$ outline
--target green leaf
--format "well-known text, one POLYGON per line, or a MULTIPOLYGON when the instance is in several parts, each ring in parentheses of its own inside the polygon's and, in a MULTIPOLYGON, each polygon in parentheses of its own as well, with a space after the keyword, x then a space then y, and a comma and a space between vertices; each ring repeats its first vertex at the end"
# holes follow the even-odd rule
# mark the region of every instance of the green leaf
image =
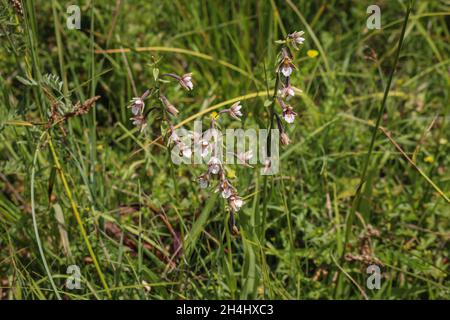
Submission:
POLYGON ((218 197, 218 194, 214 193, 208 200, 200 215, 194 224, 190 232, 187 237, 185 244, 186 251, 186 257, 189 257, 192 249, 195 245, 197 241, 199 236, 204 228, 206 224, 211 211, 214 207, 216 201, 218 197))
POLYGON ((159 74, 159 69, 157 68, 153 68, 153 76, 156 82, 157 80, 158 82, 159 74))
POLYGON ((37 84, 37 82, 32 79, 26 79, 18 75, 17 74, 16 78, 18 81, 27 86, 36 86, 37 84))

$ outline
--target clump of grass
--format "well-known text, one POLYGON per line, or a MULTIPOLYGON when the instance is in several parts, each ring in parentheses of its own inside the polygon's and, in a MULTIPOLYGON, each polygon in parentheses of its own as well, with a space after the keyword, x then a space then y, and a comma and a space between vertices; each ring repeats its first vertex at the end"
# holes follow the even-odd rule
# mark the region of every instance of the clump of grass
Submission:
MULTIPOLYGON (((404 35, 401 51, 397 50, 408 4, 389 2, 381 4, 382 30, 366 30, 366 2, 341 3, 256 1, 234 2, 164 2, 158 7, 144 1, 97 2, 82 8, 82 30, 65 29, 65 2, 23 2, 23 16, 6 0, 0 2, 0 93, 0 299, 107 299, 197 299, 246 298, 311 299, 445 299, 449 298, 448 257, 448 189, 448 106, 450 81, 445 54, 448 50, 447 8, 440 2, 415 1, 404 35), (240 123, 223 112, 220 120, 231 127, 260 128, 282 124, 285 134, 279 174, 267 179, 247 167, 235 167, 235 177, 226 176, 245 202, 237 216, 240 237, 232 237, 223 217, 229 208, 226 201, 197 185, 200 169, 170 165, 170 148, 162 140, 170 130, 169 119, 175 129, 183 126, 190 129, 194 120, 229 108, 240 100, 245 114, 240 123), (291 106, 302 116, 287 127, 277 95, 287 106, 290 91, 285 78, 269 76, 280 59, 278 40, 301 26, 308 36, 301 49, 309 53, 291 60, 298 68, 288 84, 303 91, 291 106), (154 90, 144 97, 147 111, 156 105, 162 113, 149 112, 143 132, 130 121, 129 98, 139 96, 137 89, 158 83, 168 88, 162 93, 179 112, 176 118, 168 114, 154 90), (156 57, 158 68, 180 76, 194 69, 194 95, 181 86, 154 81, 156 57), (366 286, 368 263, 380 264, 382 275, 380 290, 369 290, 366 286), (81 275, 81 289, 71 290, 65 287, 68 265, 78 265, 81 275)), ((157 76, 159 80, 179 81, 172 77, 157 76)))

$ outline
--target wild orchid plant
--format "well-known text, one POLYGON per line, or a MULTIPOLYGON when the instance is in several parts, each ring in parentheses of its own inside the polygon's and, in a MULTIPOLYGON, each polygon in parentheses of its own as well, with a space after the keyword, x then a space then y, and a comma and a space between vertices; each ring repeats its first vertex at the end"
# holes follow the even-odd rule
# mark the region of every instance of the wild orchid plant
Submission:
MULTIPOLYGON (((180 76, 173 73, 168 73, 158 76, 159 71, 155 67, 154 72, 156 86, 148 89, 140 96, 132 99, 129 107, 133 116, 130 119, 135 127, 142 133, 146 128, 148 115, 151 111, 158 110, 162 113, 164 121, 168 124, 169 129, 166 135, 168 138, 168 145, 172 145, 173 149, 177 151, 182 158, 191 159, 195 153, 206 159, 209 155, 208 167, 206 172, 200 175, 197 179, 201 188, 208 188, 216 176, 219 183, 217 183, 216 192, 220 191, 223 198, 227 199, 229 207, 233 214, 239 210, 245 202, 238 195, 235 189, 227 178, 225 166, 222 160, 221 151, 220 139, 217 139, 217 133, 213 133, 214 143, 210 143, 210 138, 206 138, 207 134, 190 131, 187 134, 180 137, 173 124, 171 118, 176 118, 180 111, 173 105, 163 93, 164 89, 162 85, 168 82, 161 79, 163 77, 168 77, 176 80, 185 90, 189 91, 193 90, 194 86, 192 79, 192 73, 187 73, 180 76), (146 109, 146 104, 145 100, 151 98, 160 102, 160 107, 154 107, 146 109)), ((234 119, 239 120, 242 115, 240 102, 236 102, 229 109, 225 109, 221 111, 216 115, 212 117, 210 129, 214 131, 221 115, 228 114, 234 119)), ((244 155, 239 155, 240 159, 248 160, 251 156, 248 153, 244 155)))
MULTIPOLYGON (((275 105, 278 101, 282 111, 281 116, 285 121, 286 123, 291 124, 294 122, 297 115, 292 106, 286 102, 295 96, 295 91, 303 92, 301 90, 294 88, 291 84, 291 76, 293 71, 297 69, 297 68, 293 62, 293 56, 290 47, 294 48, 296 50, 300 50, 300 46, 304 43, 305 40, 303 31, 295 31, 295 32, 288 34, 285 39, 276 41, 276 43, 282 45, 278 55, 277 64, 275 70, 275 75, 276 73, 274 91, 271 100, 268 100, 266 106, 269 106, 270 116, 269 128, 273 128, 273 120, 275 119, 277 124, 280 141, 282 145, 289 145, 291 141, 286 132, 285 128, 280 119, 280 115, 275 110, 275 105)), ((272 130, 269 130, 269 134, 267 137, 267 158, 264 165, 264 174, 269 174, 272 170, 272 160, 274 160, 271 154, 272 136, 272 130)))
MULTIPOLYGON (((228 206, 230 210, 230 227, 233 233, 237 234, 238 230, 235 224, 235 214, 244 204, 244 202, 238 194, 236 189, 229 180, 226 173, 228 172, 226 165, 222 160, 221 137, 217 136, 216 126, 222 115, 227 114, 234 119, 240 121, 240 117, 242 116, 240 101, 237 101, 228 109, 221 110, 218 114, 212 116, 210 129, 214 143, 212 144, 208 143, 209 132, 206 133, 200 143, 202 150, 202 157, 206 146, 210 147, 211 156, 208 162, 208 167, 207 171, 200 175, 198 179, 201 188, 208 188, 216 177, 218 181, 215 188, 215 192, 220 192, 222 197, 227 200, 228 206)), ((232 155, 237 157, 240 163, 247 164, 251 157, 253 156, 250 150, 248 152, 232 155)))
MULTIPOLYGON (((236 189, 231 183, 227 176, 227 172, 232 172, 222 159, 222 141, 221 136, 216 129, 222 116, 228 114, 232 119, 240 121, 243 115, 241 111, 242 106, 239 100, 227 108, 211 116, 210 130, 203 132, 190 131, 182 137, 178 134, 170 118, 177 118, 179 111, 168 99, 164 94, 164 85, 169 82, 160 78, 167 77, 175 80, 187 91, 193 90, 192 73, 187 73, 181 76, 173 73, 167 73, 159 76, 159 70, 155 66, 154 70, 155 86, 145 91, 141 96, 133 98, 129 107, 133 115, 131 119, 133 123, 141 132, 147 128, 147 115, 154 110, 159 110, 163 116, 163 120, 167 123, 169 128, 167 133, 168 145, 172 145, 172 151, 177 151, 179 156, 185 159, 191 159, 196 155, 200 155, 203 163, 207 163, 207 170, 197 178, 200 188, 207 188, 211 186, 227 201, 230 217, 230 226, 233 233, 239 233, 235 223, 235 214, 244 205, 244 201, 238 194, 236 189), (159 107, 145 108, 145 101, 148 97, 160 102, 159 107)), ((282 118, 289 124, 293 123, 297 114, 287 101, 296 94, 291 84, 290 79, 293 70, 297 69, 292 61, 293 57, 289 47, 290 46, 297 50, 304 43, 303 31, 290 33, 285 40, 277 41, 277 43, 283 44, 279 56, 279 60, 276 70, 276 82, 272 105, 278 102, 282 110, 282 118)), ((280 117, 277 113, 273 112, 280 134, 280 140, 283 145, 288 145, 290 141, 281 122, 280 117)), ((250 149, 249 151, 232 155, 238 159, 238 163, 249 166, 249 160, 254 156, 250 149)), ((264 165, 270 168, 270 161, 264 165)))
MULTIPOLYGON (((277 77, 275 92, 279 94, 276 99, 282 110, 282 116, 286 123, 290 124, 294 122, 297 115, 292 106, 286 103, 286 101, 295 96, 295 91, 291 84, 291 73, 298 68, 293 64, 293 56, 289 46, 291 46, 298 51, 305 40, 303 31, 297 31, 287 35, 286 39, 278 41, 276 42, 283 45, 279 54, 280 59, 277 68, 276 67, 277 77), (279 88, 280 81, 282 86, 279 88)), ((280 140, 283 145, 287 145, 291 142, 283 126, 278 114, 274 113, 280 133, 280 140)))
MULTIPOLYGON (((169 115, 170 114, 176 118, 179 112, 169 101, 163 93, 163 89, 160 85, 163 81, 158 77, 159 69, 155 68, 154 67, 155 87, 148 89, 139 97, 134 97, 131 101, 130 107, 133 117, 129 120, 132 120, 134 125, 142 132, 147 127, 147 117, 150 112, 157 109, 155 106, 145 111, 145 104, 144 100, 150 97, 155 97, 159 99, 163 108, 161 110, 167 123, 173 128, 169 115)), ((181 76, 175 74, 169 73, 161 75, 161 77, 170 77, 176 79, 181 86, 188 91, 193 90, 192 74, 188 73, 181 76)))

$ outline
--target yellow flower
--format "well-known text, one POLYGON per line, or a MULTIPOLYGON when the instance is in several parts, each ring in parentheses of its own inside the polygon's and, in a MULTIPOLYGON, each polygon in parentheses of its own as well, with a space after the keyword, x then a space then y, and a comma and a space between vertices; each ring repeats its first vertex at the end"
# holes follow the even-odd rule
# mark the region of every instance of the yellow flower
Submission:
POLYGON ((227 172, 227 177, 230 179, 232 179, 236 177, 236 171, 232 169, 228 169, 227 172))
POLYGON ((213 119, 217 119, 218 115, 218 113, 214 111, 211 113, 211 118, 213 119))
POLYGON ((318 56, 319 52, 316 50, 309 50, 308 49, 307 54, 310 58, 316 58, 314 57, 318 56))
POLYGON ((428 156, 424 158, 424 161, 428 163, 433 163, 434 161, 434 157, 432 156, 428 156))

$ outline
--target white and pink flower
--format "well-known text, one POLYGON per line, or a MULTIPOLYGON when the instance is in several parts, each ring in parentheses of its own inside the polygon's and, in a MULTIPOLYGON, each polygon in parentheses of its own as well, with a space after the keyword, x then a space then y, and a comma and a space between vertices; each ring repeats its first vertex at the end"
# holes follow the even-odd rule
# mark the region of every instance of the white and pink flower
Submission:
POLYGON ((181 86, 187 90, 189 91, 193 89, 194 86, 192 80, 192 73, 189 73, 182 75, 178 80, 181 86))
POLYGON ((228 200, 229 204, 233 211, 236 212, 240 210, 241 208, 245 203, 240 197, 234 194, 228 198, 228 200))
POLYGON ((303 45, 305 38, 301 36, 305 35, 304 34, 304 31, 295 31, 287 36, 287 40, 292 42, 293 47, 297 50, 299 49, 297 45, 303 45))
POLYGON ((283 116, 284 120, 288 123, 293 123, 297 114, 293 109, 291 106, 287 105, 283 108, 283 116))
POLYGON ((287 86, 283 86, 282 88, 278 90, 278 94, 283 98, 285 98, 290 99, 290 98, 295 96, 295 92, 293 87, 289 83, 287 86))
POLYGON ((213 156, 212 156, 209 161, 208 164, 208 172, 209 172, 213 174, 218 174, 221 170, 221 162, 217 157, 213 156))

